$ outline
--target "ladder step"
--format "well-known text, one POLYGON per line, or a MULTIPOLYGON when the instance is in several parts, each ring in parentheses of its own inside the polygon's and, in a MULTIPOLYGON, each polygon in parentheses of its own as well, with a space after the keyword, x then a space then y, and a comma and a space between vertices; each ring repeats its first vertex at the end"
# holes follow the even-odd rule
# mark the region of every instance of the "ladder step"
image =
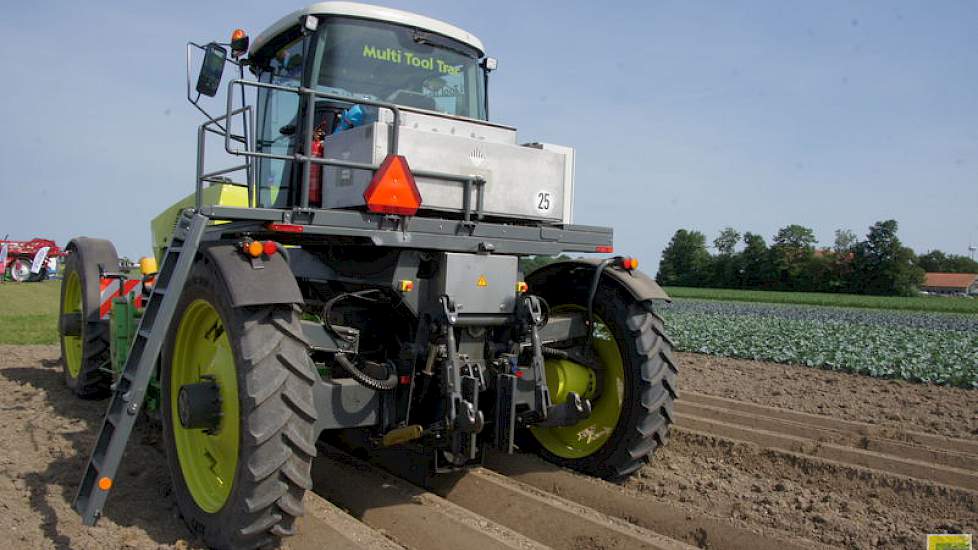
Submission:
POLYGON ((133 430, 162 347, 166 329, 170 326, 184 284, 189 274, 196 251, 209 219, 201 214, 185 214, 173 237, 157 279, 166 282, 168 286, 154 288, 135 333, 146 341, 139 345, 134 344, 122 370, 122 375, 114 385, 112 399, 88 462, 83 480, 73 503, 85 525, 94 525, 101 514, 111 483, 104 489, 96 486, 102 478, 114 479, 122 460, 126 445, 133 430), (173 293, 167 292, 170 285, 175 289, 173 293), (154 331, 156 324, 163 328, 154 331))

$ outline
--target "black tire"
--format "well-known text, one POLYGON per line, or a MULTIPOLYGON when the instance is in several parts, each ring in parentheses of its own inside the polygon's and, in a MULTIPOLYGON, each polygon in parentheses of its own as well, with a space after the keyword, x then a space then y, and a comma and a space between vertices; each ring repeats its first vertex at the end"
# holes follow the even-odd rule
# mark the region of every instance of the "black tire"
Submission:
MULTIPOLYGON (((594 304, 595 315, 603 320, 617 343, 622 356, 625 380, 624 400, 618 423, 606 443, 591 455, 582 458, 570 459, 555 455, 534 441, 532 445, 543 458, 558 465, 609 480, 623 480, 646 463, 658 448, 666 444, 673 417, 673 404, 677 396, 676 388, 678 369, 672 355, 673 345, 664 332, 662 318, 652 311, 651 302, 637 302, 624 288, 604 278, 598 288, 594 304)), ((544 298, 553 309, 563 305, 585 306, 590 277, 569 277, 563 282, 551 277, 545 285, 530 286, 534 293, 544 298)), ((588 276, 594 272, 587 269, 588 276)))
POLYGON ((67 366, 64 335, 60 337, 62 364, 66 385, 78 396, 84 398, 102 398, 108 396, 112 376, 100 368, 104 366, 110 367, 110 333, 109 322, 100 319, 100 266, 107 271, 117 271, 118 258, 115 248, 111 242, 106 240, 82 237, 73 240, 67 248, 70 252, 66 258, 60 298, 62 306, 59 310, 60 317, 65 298, 66 283, 71 273, 77 272, 80 281, 82 297, 82 318, 81 327, 82 349, 81 367, 77 377, 72 375, 67 366))
POLYGON ((185 286, 164 349, 161 366, 161 379, 163 439, 176 500, 180 511, 189 528, 211 547, 221 549, 248 549, 275 546, 283 536, 293 535, 295 519, 302 515, 304 492, 311 488, 311 464, 316 453, 314 425, 316 417, 312 390, 317 377, 301 333, 299 309, 293 304, 232 308, 226 287, 217 270, 203 260, 195 265, 185 286), (240 439, 237 465, 230 494, 220 509, 213 513, 201 509, 188 489, 176 450, 172 423, 171 376, 176 336, 181 318, 189 305, 199 298, 207 301, 220 316, 232 350, 236 369, 240 418, 240 439))

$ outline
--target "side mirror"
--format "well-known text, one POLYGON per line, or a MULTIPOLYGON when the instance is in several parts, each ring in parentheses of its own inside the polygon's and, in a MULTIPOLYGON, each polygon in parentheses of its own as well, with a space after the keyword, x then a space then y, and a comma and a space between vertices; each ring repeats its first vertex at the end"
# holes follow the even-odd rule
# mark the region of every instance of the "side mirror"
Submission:
POLYGON ((214 97, 218 90, 222 77, 226 59, 227 59, 227 51, 221 46, 215 43, 211 43, 206 46, 203 60, 201 66, 196 85, 196 91, 201 94, 210 97, 214 97))

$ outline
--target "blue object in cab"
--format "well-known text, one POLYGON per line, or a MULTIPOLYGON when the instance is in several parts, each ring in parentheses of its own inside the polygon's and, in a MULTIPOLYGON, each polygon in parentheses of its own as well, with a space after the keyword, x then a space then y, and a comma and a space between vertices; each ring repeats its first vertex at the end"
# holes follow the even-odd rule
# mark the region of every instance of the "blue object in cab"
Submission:
POLYGON ((359 105, 354 105, 342 113, 340 121, 334 130, 334 134, 360 125, 364 122, 365 114, 363 108, 359 105))

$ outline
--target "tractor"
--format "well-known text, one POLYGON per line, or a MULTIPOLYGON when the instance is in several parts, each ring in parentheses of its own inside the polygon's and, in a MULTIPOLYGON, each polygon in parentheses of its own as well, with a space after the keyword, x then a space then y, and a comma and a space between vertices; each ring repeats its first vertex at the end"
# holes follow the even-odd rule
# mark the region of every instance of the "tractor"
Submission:
POLYGON ((238 29, 227 43, 187 43, 187 98, 205 117, 198 129, 196 189, 151 221, 154 256, 141 260, 139 272, 122 270, 112 242, 80 236, 68 244, 59 323, 65 382, 81 398, 111 398, 73 505, 89 526, 100 517, 137 417, 158 418, 178 509, 190 529, 212 548, 270 547, 294 531, 319 445, 335 441, 367 453, 394 446, 425 457, 434 472, 449 472, 480 463, 486 450, 534 452, 553 463, 601 478, 620 481, 639 469, 668 438, 678 371, 656 304, 669 298, 629 257, 613 255, 612 229, 572 224, 574 151, 566 146, 518 141, 515 128, 489 121, 488 82, 497 65, 477 37, 448 23, 398 10, 346 2, 321 2, 287 15, 253 39, 238 29), (591 254, 521 273, 521 257, 591 254), (222 158, 241 159, 237 165, 208 170, 207 138, 223 142, 222 158), (223 112, 210 113, 202 100, 219 94, 223 112))
POLYGON ((41 238, 35 238, 28 241, 15 241, 0 239, 0 282, 5 276, 16 282, 35 282, 47 279, 49 271, 48 267, 49 261, 62 257, 62 250, 56 245, 55 241, 41 238))

